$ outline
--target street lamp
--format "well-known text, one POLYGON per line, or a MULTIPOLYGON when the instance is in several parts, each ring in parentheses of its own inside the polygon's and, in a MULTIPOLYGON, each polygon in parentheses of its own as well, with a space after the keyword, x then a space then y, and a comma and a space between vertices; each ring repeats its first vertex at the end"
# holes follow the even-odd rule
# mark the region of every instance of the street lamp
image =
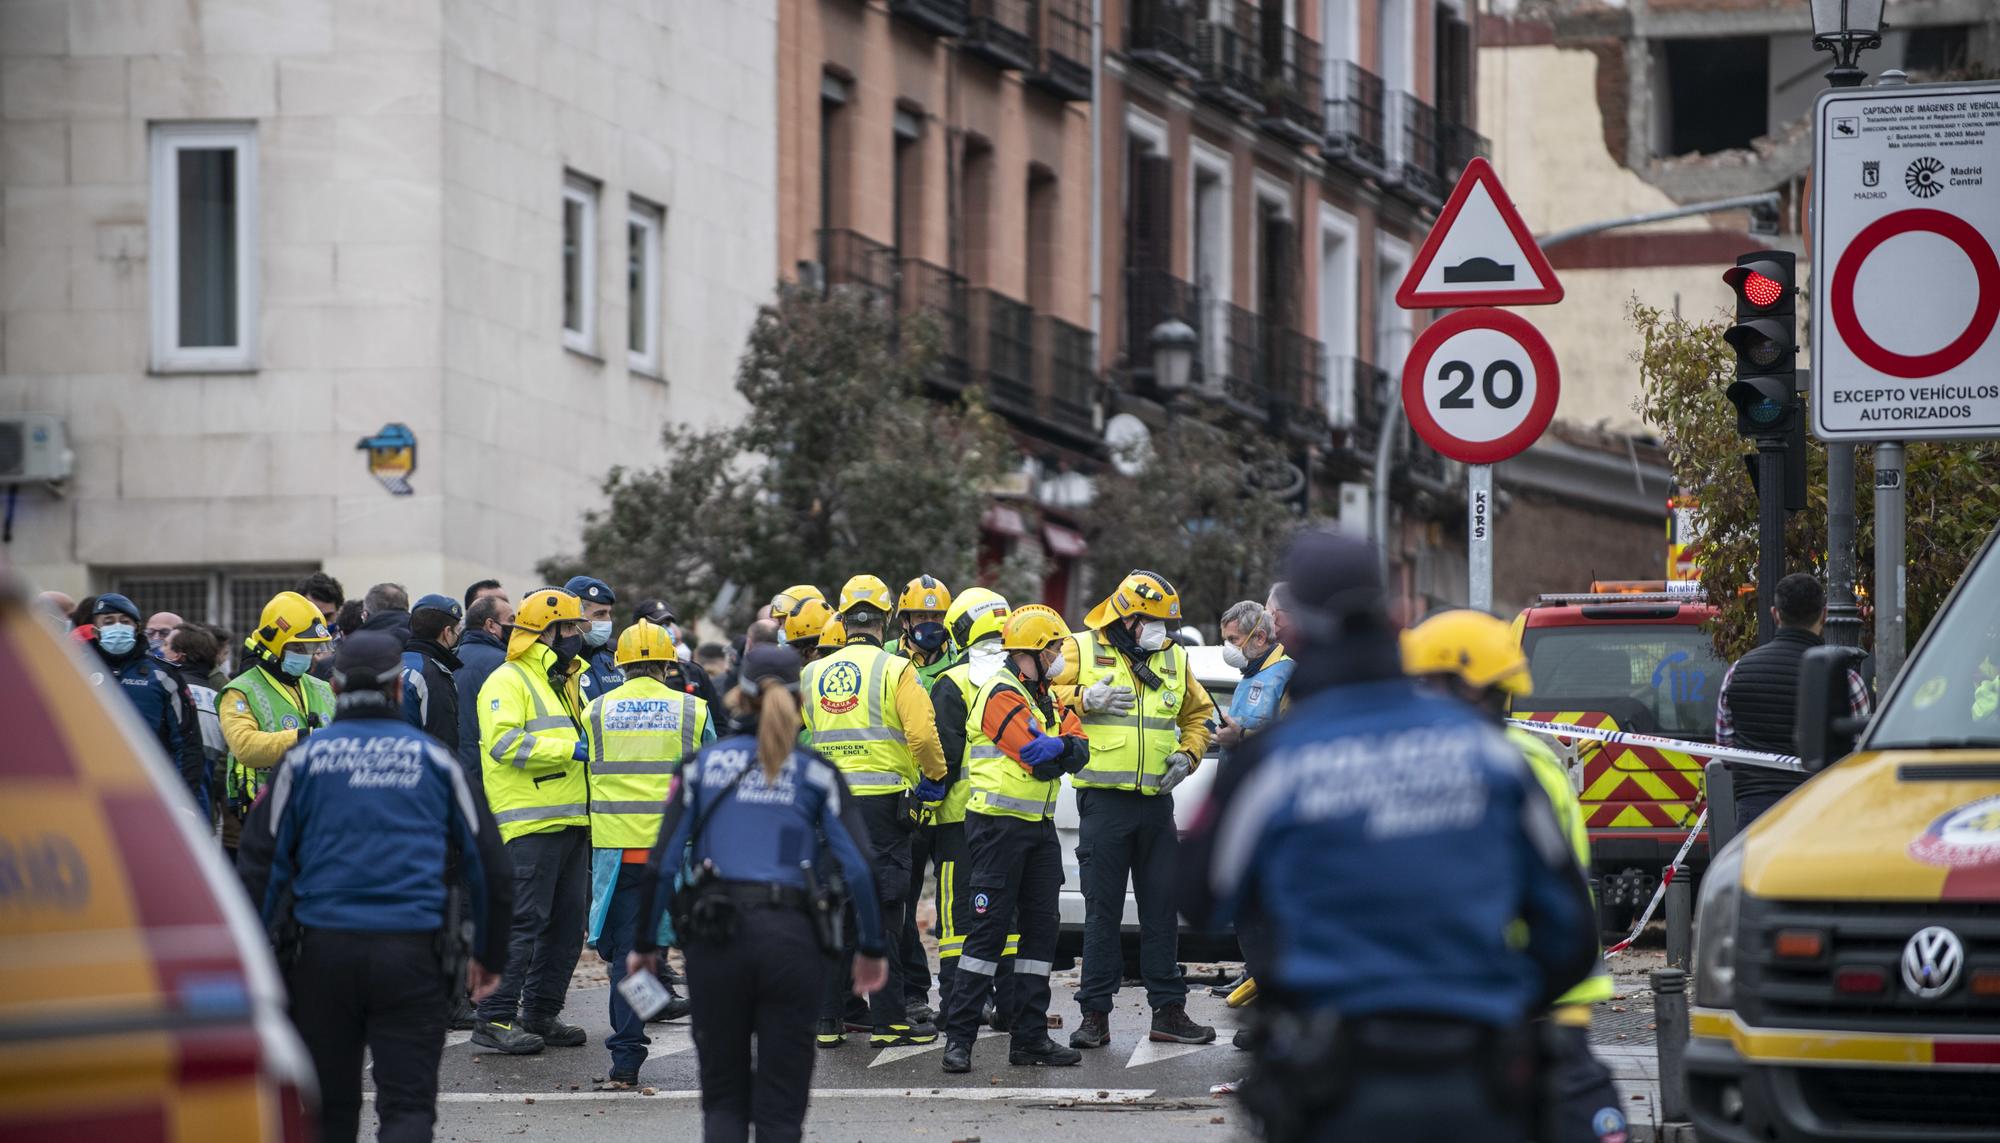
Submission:
POLYGON ((1880 47, 1884 0, 1811 0, 1814 49, 1832 52, 1836 64, 1826 75, 1833 87, 1859 86, 1866 75, 1856 64, 1860 52, 1880 47))
POLYGON ((1154 383, 1162 392, 1177 393, 1186 389, 1190 383, 1199 337, 1192 327, 1177 318, 1170 318, 1154 328, 1148 336, 1152 350, 1154 383))

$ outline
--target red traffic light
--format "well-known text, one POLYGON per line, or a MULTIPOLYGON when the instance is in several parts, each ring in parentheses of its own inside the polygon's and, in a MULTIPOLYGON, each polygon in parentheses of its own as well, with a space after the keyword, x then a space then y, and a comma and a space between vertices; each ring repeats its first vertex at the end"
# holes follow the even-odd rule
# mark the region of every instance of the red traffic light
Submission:
POLYGON ((1788 283, 1789 275, 1783 267, 1766 259, 1732 267, 1724 272, 1725 282, 1737 291, 1741 299, 1756 310, 1769 310, 1784 301, 1790 289, 1788 283))
POLYGON ((1760 308, 1766 308, 1774 304, 1782 297, 1784 288, 1781 282, 1752 270, 1746 276, 1741 287, 1746 298, 1760 308))

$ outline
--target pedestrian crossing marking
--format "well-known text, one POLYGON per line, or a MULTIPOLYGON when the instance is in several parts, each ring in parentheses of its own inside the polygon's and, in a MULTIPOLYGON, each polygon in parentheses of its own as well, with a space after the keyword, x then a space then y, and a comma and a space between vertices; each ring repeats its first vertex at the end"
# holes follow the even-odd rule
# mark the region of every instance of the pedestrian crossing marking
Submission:
MULTIPOLYGON (((814 1088, 809 1095, 813 1101, 853 1099, 923 1099, 991 1102, 1015 1100, 1113 1105, 1138 1102, 1153 1097, 1156 1089, 998 1087, 981 1085, 964 1087, 891 1088, 814 1088)), ((662 1100, 693 1101, 701 1098, 698 1090, 660 1088, 651 1097, 635 1091, 476 1092, 440 1092, 436 1100, 441 1104, 578 1102, 609 1100, 662 1100)), ((371 1090, 363 1092, 363 1101, 374 1102, 378 1094, 371 1090)))

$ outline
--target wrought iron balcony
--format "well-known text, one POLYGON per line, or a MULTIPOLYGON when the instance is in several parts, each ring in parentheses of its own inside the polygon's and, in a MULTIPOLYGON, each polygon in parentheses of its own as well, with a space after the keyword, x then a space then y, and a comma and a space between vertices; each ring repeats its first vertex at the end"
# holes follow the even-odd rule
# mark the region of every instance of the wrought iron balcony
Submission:
POLYGON ((1442 180, 1443 163, 1440 151, 1438 121, 1435 109, 1408 92, 1398 92, 1393 98, 1399 147, 1397 177, 1398 185, 1413 198, 1433 206, 1441 202, 1446 189, 1442 180))
POLYGON ((1032 22, 1039 35, 1037 61, 1027 77, 1029 82, 1065 100, 1088 101, 1092 94, 1090 9, 1088 0, 1035 0, 1032 22))
POLYGON ((1033 313, 1027 305, 985 287, 968 290, 968 307, 974 375, 985 386, 994 405, 1004 410, 1030 414, 1035 412, 1033 313))
POLYGON ((1488 148, 1487 139, 1469 126, 1455 122, 1445 121, 1440 124, 1439 135, 1440 176, 1444 187, 1449 188, 1455 185, 1472 158, 1486 154, 1488 148))
POLYGON ((1171 75, 1189 79, 1199 79, 1197 48, 1198 7, 1187 0, 1129 0, 1127 11, 1126 48, 1132 60, 1171 75))
POLYGON ((925 313, 938 322, 941 340, 938 363, 932 377, 941 384, 952 389, 963 388, 969 376, 969 330, 965 279, 961 275, 915 258, 903 259, 898 287, 899 297, 898 313, 906 317, 925 313))
POLYGON ((1247 416, 1255 416, 1268 408, 1271 396, 1265 325, 1256 314, 1229 303, 1217 303, 1208 307, 1213 320, 1203 330, 1204 361, 1218 363, 1218 371, 1206 378, 1209 391, 1225 398, 1247 416))
POLYGON ((1126 273, 1126 318, 1123 347, 1126 368, 1131 374, 1150 377, 1153 369, 1151 336, 1156 327, 1170 320, 1182 321, 1200 333, 1204 324, 1197 290, 1192 285, 1162 270, 1131 268, 1126 273))
POLYGON ((1396 398, 1391 394, 1388 374, 1371 363, 1356 357, 1334 358, 1329 384, 1338 404, 1343 406, 1335 417, 1344 432, 1344 444, 1349 450, 1366 458, 1372 458, 1379 442, 1387 401, 1396 398))
POLYGON ((1324 132, 1320 44, 1295 29, 1277 25, 1264 29, 1262 127, 1299 145, 1319 143, 1324 132))
POLYGON ((1350 61, 1336 60, 1328 63, 1324 151, 1329 158, 1367 176, 1381 178, 1389 174, 1389 159, 1384 120, 1384 85, 1380 77, 1350 61))
POLYGON ((1262 18, 1258 8, 1240 0, 1218 0, 1211 10, 1212 18, 1201 21, 1197 34, 1199 73, 1195 86, 1199 95, 1245 114, 1256 114, 1263 108, 1263 61, 1261 35, 1262 18))
POLYGON ((1293 330, 1274 327, 1266 338, 1273 351, 1269 356, 1273 420, 1282 430, 1308 441, 1323 441, 1328 437, 1329 426, 1325 403, 1325 347, 1315 339, 1293 330))
POLYGON ((885 303, 893 302, 897 294, 897 257, 894 249, 849 229, 826 229, 819 232, 820 261, 828 288, 844 288, 860 290, 885 303))
POLYGON ((984 58, 1003 70, 1026 70, 1035 65, 1034 38, 1034 6, 1030 0, 970 0, 969 19, 962 45, 966 51, 984 58))
POLYGON ((1085 432, 1094 430, 1097 395, 1094 342, 1088 330, 1045 314, 1036 314, 1035 319, 1035 348, 1039 374, 1046 379, 1049 418, 1085 432))
POLYGON ((968 26, 968 0, 889 0, 888 6, 892 14, 938 36, 964 36, 968 26))

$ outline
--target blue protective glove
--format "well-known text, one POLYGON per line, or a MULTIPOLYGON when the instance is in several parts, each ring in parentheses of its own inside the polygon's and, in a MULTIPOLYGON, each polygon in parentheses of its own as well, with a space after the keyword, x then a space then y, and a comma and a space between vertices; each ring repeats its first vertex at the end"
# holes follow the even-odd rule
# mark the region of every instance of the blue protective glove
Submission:
POLYGON ((925 777, 918 782, 915 790, 918 800, 925 803, 941 802, 946 796, 948 787, 941 781, 925 777))
POLYGON ((1021 749, 1020 754, 1021 760, 1032 767, 1055 761, 1061 757, 1065 748, 1062 737, 1039 735, 1021 749))
POLYGON ((572 756, 574 761, 584 762, 589 760, 589 748, 586 742, 580 740, 574 745, 572 756))

